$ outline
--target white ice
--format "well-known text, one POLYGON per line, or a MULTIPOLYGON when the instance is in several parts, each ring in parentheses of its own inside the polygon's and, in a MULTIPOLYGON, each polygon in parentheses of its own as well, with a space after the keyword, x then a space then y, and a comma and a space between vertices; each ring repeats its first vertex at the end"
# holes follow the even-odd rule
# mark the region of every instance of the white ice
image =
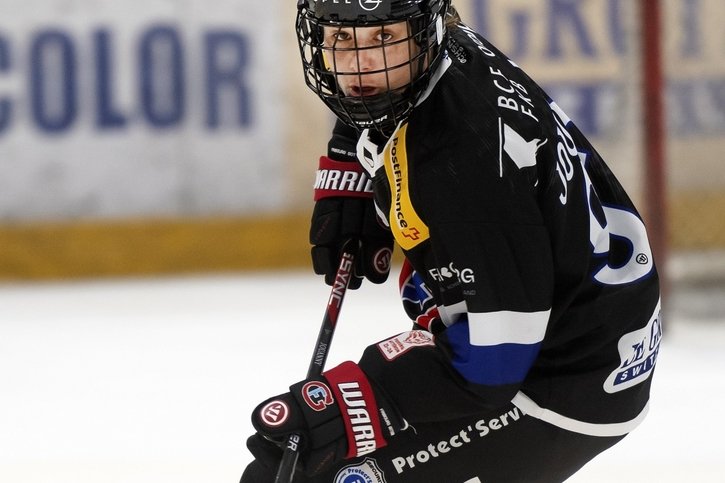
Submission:
MULTIPOLYGON (((0 285, 0 483, 236 483, 250 457, 243 444, 250 431, 249 413, 261 399, 285 391, 288 385, 304 377, 330 289, 318 279, 305 273, 266 273, 249 275, 92 282, 0 285)), ((681 317, 668 323, 654 381, 650 415, 639 428, 618 445, 594 460, 570 482, 725 482, 725 417, 725 320, 687 320, 681 317)), ((356 360, 366 345, 409 328, 399 302, 394 282, 379 286, 365 284, 361 290, 348 292, 328 362, 328 367, 347 359, 356 360)))

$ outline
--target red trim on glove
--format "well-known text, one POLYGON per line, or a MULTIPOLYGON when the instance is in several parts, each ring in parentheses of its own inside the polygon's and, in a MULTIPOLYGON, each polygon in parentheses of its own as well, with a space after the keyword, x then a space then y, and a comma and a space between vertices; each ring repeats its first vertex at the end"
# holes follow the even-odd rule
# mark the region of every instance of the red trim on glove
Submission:
POLYGON ((353 197, 372 198, 373 194, 372 187, 372 181, 359 163, 353 162, 346 162, 336 161, 323 155, 320 159, 314 187, 314 201, 324 198, 340 196, 341 197, 353 197))
POLYGON ((387 445, 386 441, 383 437, 383 429, 380 423, 377 405, 372 387, 364 373, 357 364, 349 361, 337 366, 323 374, 328 381, 338 403, 343 421, 345 426, 348 443, 347 459, 364 455, 387 445))

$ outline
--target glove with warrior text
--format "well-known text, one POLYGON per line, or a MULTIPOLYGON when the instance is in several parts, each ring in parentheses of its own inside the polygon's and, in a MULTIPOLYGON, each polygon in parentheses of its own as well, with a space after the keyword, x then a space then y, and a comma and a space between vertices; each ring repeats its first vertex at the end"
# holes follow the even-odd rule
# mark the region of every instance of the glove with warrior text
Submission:
POLYGON ((262 474, 274 477, 289 436, 294 433, 301 436, 299 464, 307 475, 312 476, 329 469, 335 462, 367 454, 386 445, 388 439, 407 428, 407 423, 379 389, 369 380, 357 364, 348 361, 326 372, 320 377, 305 380, 290 387, 290 392, 269 399, 259 405, 253 412, 252 423, 257 433, 248 439, 247 446, 256 459, 247 469, 241 483, 248 483, 244 478, 249 474, 249 483, 267 479, 262 474))
POLYGON ((315 204, 311 221, 310 238, 313 267, 316 274, 325 276, 325 283, 332 286, 339 263, 344 243, 349 239, 360 241, 360 249, 356 258, 356 264, 349 288, 358 289, 364 277, 376 284, 386 282, 389 272, 393 246, 393 238, 391 232, 379 222, 373 200, 372 183, 368 175, 356 160, 356 144, 357 134, 354 129, 338 121, 328 144, 328 156, 321 157, 315 184, 315 204))

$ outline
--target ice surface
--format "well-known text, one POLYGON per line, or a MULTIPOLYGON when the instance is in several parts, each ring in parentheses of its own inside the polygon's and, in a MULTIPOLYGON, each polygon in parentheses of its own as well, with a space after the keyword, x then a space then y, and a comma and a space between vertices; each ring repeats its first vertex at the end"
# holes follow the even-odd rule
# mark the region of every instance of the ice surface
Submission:
MULTIPOLYGON (((329 290, 319 279, 305 273, 268 273, 230 276, 0 286, 0 483, 235 483, 250 457, 243 444, 251 429, 249 413, 261 399, 285 391, 287 386, 305 375, 329 290)), ((571 482, 725 482, 725 423, 722 410, 725 400, 725 319, 668 320, 655 378, 650 415, 636 432, 586 466, 571 482)), ((366 345, 409 328, 392 281, 382 286, 367 285, 348 294, 328 362, 328 367, 348 359, 356 360, 366 345)))

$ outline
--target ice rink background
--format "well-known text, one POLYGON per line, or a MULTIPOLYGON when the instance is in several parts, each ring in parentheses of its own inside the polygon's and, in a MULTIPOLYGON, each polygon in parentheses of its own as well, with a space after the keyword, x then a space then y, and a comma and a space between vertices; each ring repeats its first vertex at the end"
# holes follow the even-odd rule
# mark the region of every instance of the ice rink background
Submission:
MULTIPOLYGON (((250 459, 243 442, 251 430, 248 414, 261 399, 285 391, 288 385, 304 377, 329 290, 320 280, 303 272, 204 277, 0 285, 0 483, 235 483, 250 459)), ((714 304, 722 304, 722 289, 694 289, 688 293, 674 290, 655 378, 650 414, 641 427, 608 452, 598 457, 569 482, 725 482, 725 418, 721 417, 725 396, 725 315, 714 304)), ((347 296, 327 366, 349 359, 356 360, 366 345, 409 328, 399 302, 393 281, 381 286, 365 285, 347 296)))

